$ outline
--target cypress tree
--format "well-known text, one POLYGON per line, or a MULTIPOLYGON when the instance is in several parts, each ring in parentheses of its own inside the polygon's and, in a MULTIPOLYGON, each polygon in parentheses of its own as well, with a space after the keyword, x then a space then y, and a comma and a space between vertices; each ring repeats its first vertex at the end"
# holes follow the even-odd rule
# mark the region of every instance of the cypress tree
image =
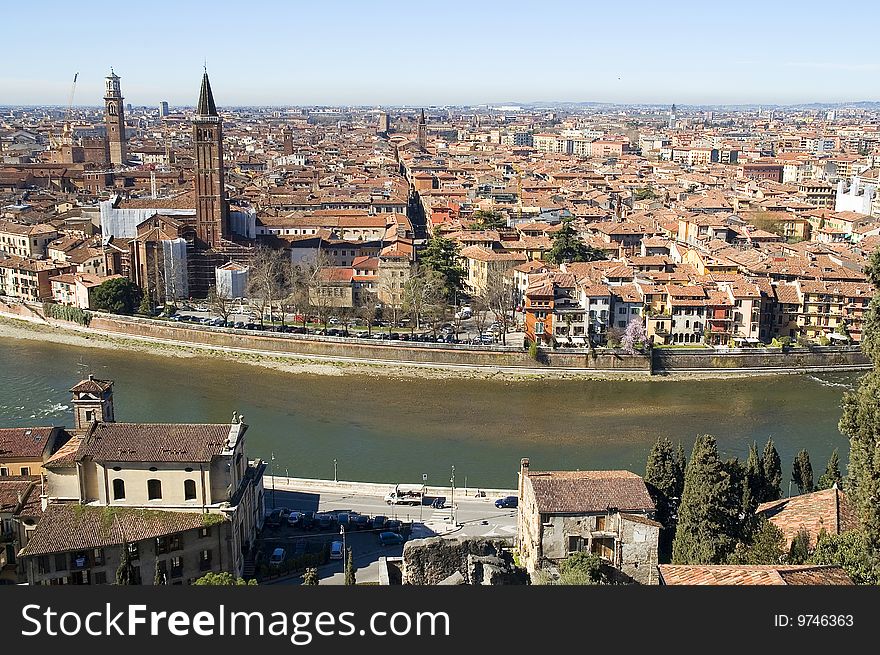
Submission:
POLYGON ((743 493, 743 500, 742 504, 744 512, 752 514, 754 513, 763 496, 766 483, 764 476, 763 463, 763 459, 758 452, 757 445, 754 441, 749 449, 749 453, 745 468, 745 474, 743 493))
POLYGON ((810 539, 806 529, 801 528, 791 543, 788 556, 788 564, 802 564, 807 562, 810 556, 810 539))
POLYGON ((316 568, 306 568, 303 575, 303 579, 302 584, 305 586, 319 586, 319 580, 318 573, 316 568))
POLYGON ((843 488, 843 482, 839 464, 839 455, 836 448, 832 453, 826 467, 825 472, 820 478, 818 482, 817 488, 821 490, 831 488, 836 484, 839 490, 843 488))
POLYGON ((153 582, 154 586, 161 586, 166 584, 165 576, 162 572, 160 568, 160 560, 157 558, 155 562, 154 576, 154 580, 153 582))
POLYGON ((674 496, 680 500, 683 492, 684 484, 685 472, 687 461, 683 444, 679 441, 676 451, 674 461, 674 465, 676 485, 674 492, 674 496))
POLYGON ((813 481, 813 471, 808 451, 803 449, 797 453, 793 462, 792 477, 792 481, 797 485, 800 494, 809 493, 814 490, 813 481))
POLYGON ((349 547, 347 550, 347 555, 344 574, 344 585, 356 585, 356 576, 355 574, 356 570, 354 565, 352 549, 349 547))
POLYGON ((716 439, 710 435, 700 435, 696 439, 690 459, 686 466, 684 488, 681 501, 672 559, 674 564, 716 564, 725 562, 737 542, 731 531, 738 521, 738 513, 731 502, 731 482, 729 473, 718 457, 716 439))
POLYGON ((785 541, 784 536, 780 529, 771 522, 764 518, 758 518, 750 542, 739 542, 728 561, 733 564, 748 565, 780 564, 785 556, 784 545, 785 541))
MULTIPOLYGON (((863 351, 873 360, 874 369, 863 377, 856 389, 845 394, 843 400, 843 414, 838 428, 850 441, 848 476, 846 483, 848 496, 859 516, 868 542, 876 549, 880 546, 880 447, 880 290, 874 295, 866 313, 861 342, 863 351)), ((880 289, 880 248, 871 255, 865 274, 876 290, 880 289)))
POLYGON ((131 558, 130 547, 127 542, 121 545, 120 558, 120 562, 116 572, 116 585, 134 585, 134 567, 131 558))
POLYGON ((676 496, 675 492, 677 487, 675 453, 670 439, 663 437, 658 439, 649 453, 646 465, 644 480, 657 508, 656 520, 667 528, 671 528, 672 501, 676 496))
POLYGON ((783 477, 781 462, 778 452, 775 447, 771 436, 765 446, 762 459, 763 466, 764 488, 760 502, 765 502, 777 500, 782 497, 782 492, 781 485, 783 477))

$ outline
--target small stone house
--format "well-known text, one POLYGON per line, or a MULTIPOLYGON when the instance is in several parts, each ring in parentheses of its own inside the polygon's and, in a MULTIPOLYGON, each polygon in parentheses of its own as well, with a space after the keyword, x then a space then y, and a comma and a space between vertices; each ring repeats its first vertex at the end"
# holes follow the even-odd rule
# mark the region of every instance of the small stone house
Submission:
POLYGON ((622 580, 644 584, 658 584, 658 544, 661 525, 652 519, 655 507, 641 477, 628 471, 559 471, 539 472, 530 470, 528 458, 521 461, 518 513, 518 547, 523 563, 530 572, 560 563, 570 555, 580 551, 587 551, 598 555, 609 565, 619 570, 622 580))

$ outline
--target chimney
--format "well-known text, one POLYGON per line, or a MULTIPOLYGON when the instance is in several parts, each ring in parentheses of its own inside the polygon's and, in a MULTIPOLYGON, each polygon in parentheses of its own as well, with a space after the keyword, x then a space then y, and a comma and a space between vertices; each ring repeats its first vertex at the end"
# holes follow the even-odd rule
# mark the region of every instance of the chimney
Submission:
POLYGON ((518 492, 519 498, 521 501, 523 497, 524 485, 524 481, 525 477, 529 475, 529 467, 530 463, 528 458, 521 458, 521 466, 519 475, 519 479, 518 492))

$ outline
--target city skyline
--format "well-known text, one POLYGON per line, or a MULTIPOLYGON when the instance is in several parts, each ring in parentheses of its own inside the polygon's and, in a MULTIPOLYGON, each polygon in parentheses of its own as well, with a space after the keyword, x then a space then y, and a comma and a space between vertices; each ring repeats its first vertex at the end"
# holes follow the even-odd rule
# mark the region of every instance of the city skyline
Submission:
MULTIPOLYGON (((49 2, 39 30, 44 43, 64 44, 74 35, 96 30, 101 37, 80 39, 74 52, 63 46, 34 49, 28 29, 9 34, 10 50, 29 53, 25 63, 0 77, 0 105, 65 105, 74 74, 79 73, 74 105, 99 105, 104 77, 113 68, 122 79, 127 103, 148 107, 164 99, 176 106, 195 105, 194 83, 206 61, 221 106, 426 106, 583 102, 615 104, 776 105, 877 101, 866 80, 880 68, 872 59, 870 42, 845 38, 853 13, 832 14, 817 3, 805 3, 797 14, 747 1, 721 22, 709 9, 689 0, 668 7, 636 3, 623 18, 615 7, 587 7, 552 1, 540 15, 532 15, 522 3, 468 5, 451 1, 440 10, 392 1, 370 5, 342 2, 333 14, 319 6, 264 2, 249 14, 231 16, 226 3, 214 3, 210 14, 200 6, 179 6, 160 0, 134 22, 116 22, 111 3, 92 2, 93 12, 70 16, 58 2, 49 2), (822 51, 802 53, 802 35, 814 30, 818 16, 823 26, 822 51), (132 47, 135 35, 150 35, 143 47, 132 47)), ((25 10, 15 5, 8 9, 10 24, 27 22, 25 10)))

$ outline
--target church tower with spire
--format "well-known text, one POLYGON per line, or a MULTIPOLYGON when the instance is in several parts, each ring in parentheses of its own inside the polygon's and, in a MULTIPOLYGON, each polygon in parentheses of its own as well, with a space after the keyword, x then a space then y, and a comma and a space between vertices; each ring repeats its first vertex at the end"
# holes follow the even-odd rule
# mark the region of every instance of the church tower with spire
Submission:
POLYGON ((127 159, 123 99, 121 92, 120 79, 111 69, 110 75, 105 78, 105 111, 104 115, 106 134, 107 151, 106 152, 109 162, 115 166, 121 166, 125 164, 127 159))
POLYGON ((196 236, 201 248, 215 248, 227 237, 228 210, 225 193, 224 166, 222 140, 222 122, 217 112, 207 72, 203 76, 198 104, 193 118, 194 172, 194 185, 196 197, 196 236))
POLYGON ((418 125, 417 141, 419 149, 424 152, 427 151, 426 119, 424 109, 421 109, 418 125))

